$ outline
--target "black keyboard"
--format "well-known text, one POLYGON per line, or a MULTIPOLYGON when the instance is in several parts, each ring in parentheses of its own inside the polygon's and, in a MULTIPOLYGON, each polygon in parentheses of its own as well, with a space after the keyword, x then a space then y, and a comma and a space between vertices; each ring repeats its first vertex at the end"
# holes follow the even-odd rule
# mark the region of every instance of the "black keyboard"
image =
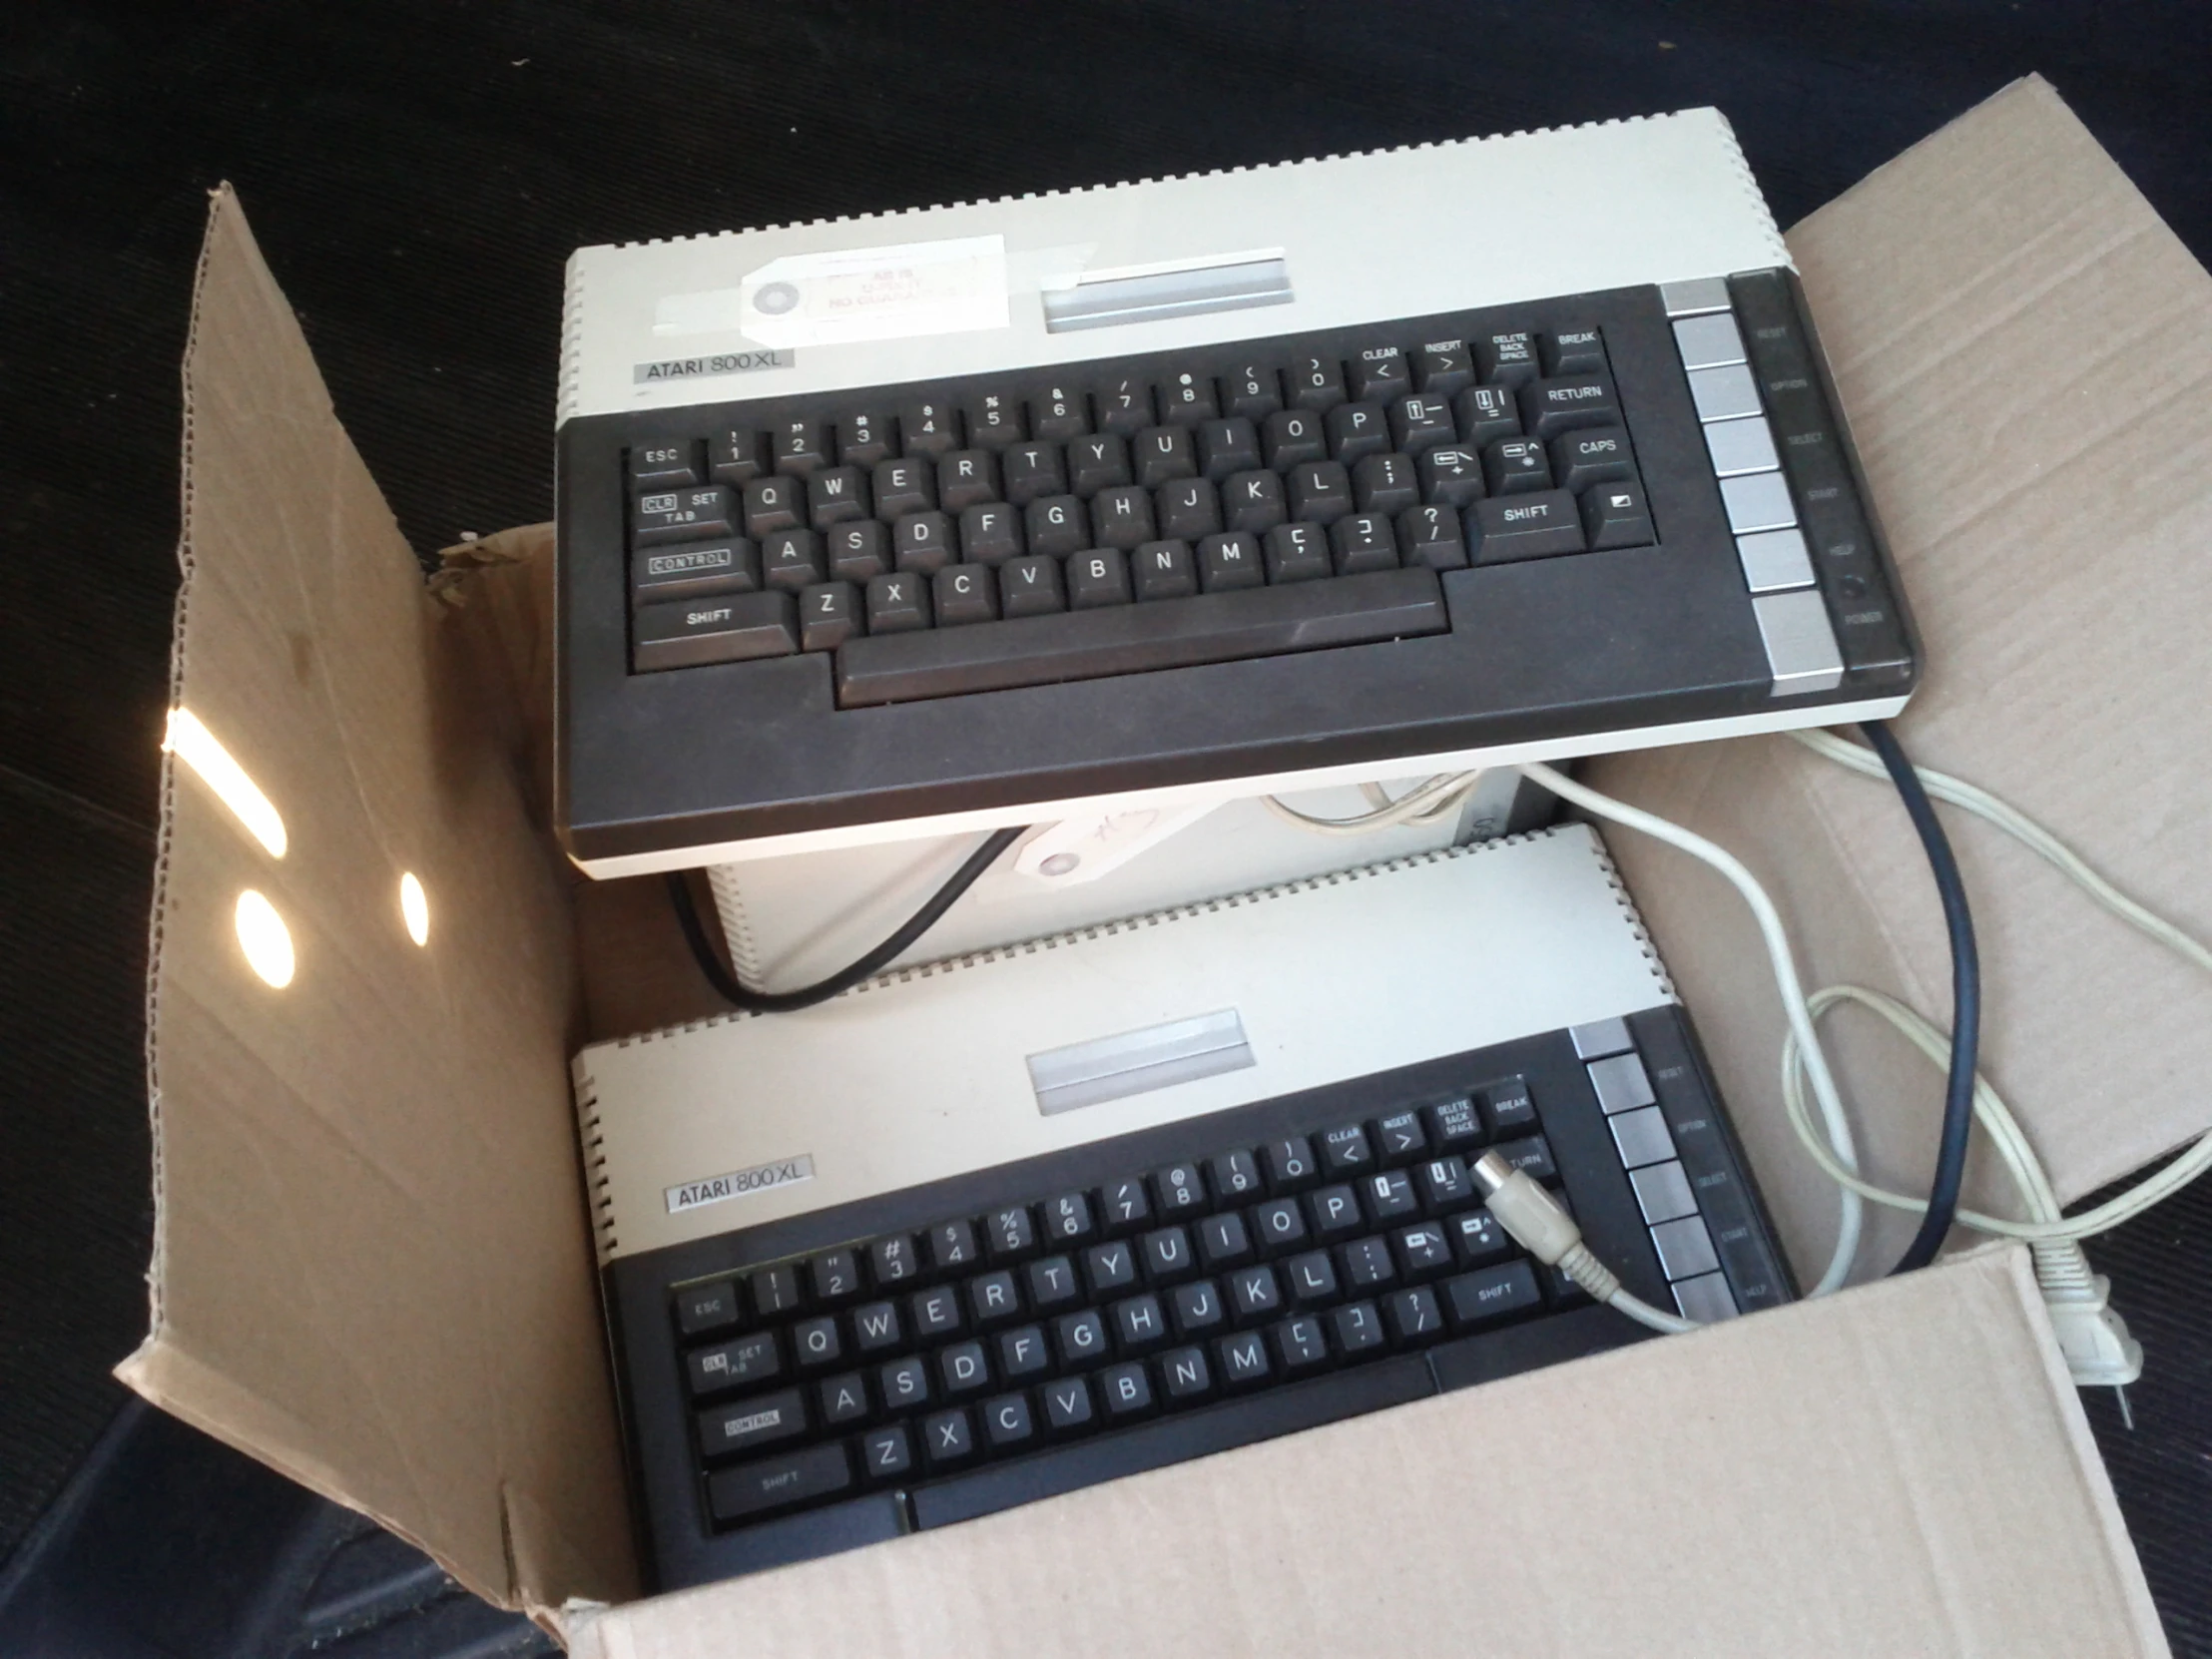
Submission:
POLYGON ((1788 1277, 1679 1009, 1658 1008, 1144 1131, 937 1184, 617 1261, 606 1269, 655 1568, 664 1590, 887 1538, 1637 1340, 1648 1333, 1523 1256, 1480 1203, 1467 1163, 1492 1148, 1561 1195, 1598 1253, 1639 1296, 1708 1321, 1789 1298, 1788 1277))
POLYGON ((1917 672, 1916 651, 1789 274, 1766 271, 1711 284, 1696 315, 1652 286, 995 374, 569 420, 561 431, 564 825, 572 850, 589 859, 845 825, 1770 712, 1780 705, 1903 696, 1917 672))

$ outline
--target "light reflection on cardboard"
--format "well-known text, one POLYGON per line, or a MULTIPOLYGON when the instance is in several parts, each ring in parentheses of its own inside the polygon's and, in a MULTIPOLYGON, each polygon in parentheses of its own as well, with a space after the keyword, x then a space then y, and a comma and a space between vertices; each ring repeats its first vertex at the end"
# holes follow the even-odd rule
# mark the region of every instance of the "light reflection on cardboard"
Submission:
POLYGON ((295 970, 295 956, 288 928, 271 901, 259 891, 250 888, 242 891, 237 902, 235 922, 239 940, 251 967, 265 982, 277 989, 290 983, 295 970))
POLYGON ((163 748, 177 755, 209 787, 274 857, 283 857, 288 838, 278 811, 238 762, 195 715, 181 707, 170 710, 163 748))

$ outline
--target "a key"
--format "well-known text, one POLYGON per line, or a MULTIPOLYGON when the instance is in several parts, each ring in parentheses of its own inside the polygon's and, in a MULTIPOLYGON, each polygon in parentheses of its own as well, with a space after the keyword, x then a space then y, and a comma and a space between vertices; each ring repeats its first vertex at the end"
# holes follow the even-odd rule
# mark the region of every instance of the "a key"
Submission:
POLYGON ((1088 514, 1082 502, 1071 494, 1033 500, 1023 511, 1024 537, 1030 553, 1057 557, 1081 550, 1089 543, 1088 514))
POLYGON ((1204 1219, 1198 1226, 1198 1252, 1201 1265, 1209 1273, 1242 1263, 1252 1257, 1253 1249, 1243 1217, 1239 1212, 1231 1211, 1204 1219))
POLYGON ((1212 535, 1203 539, 1198 550, 1198 563, 1202 589, 1207 593, 1262 586, 1265 581, 1264 557, 1259 539, 1253 533, 1240 531, 1212 535))
POLYGON ((1327 1316, 1336 1349, 1347 1358, 1359 1358, 1381 1347, 1384 1340, 1383 1329, 1375 1304, 1366 1300, 1345 1305, 1327 1316))
POLYGON ((962 563, 940 567, 932 575, 932 606, 937 627, 944 628, 997 620, 998 614, 996 587, 991 569, 988 565, 962 563))
POLYGON ((1281 476, 1274 471, 1261 469, 1243 472, 1232 476, 1221 488, 1222 509, 1227 529, 1259 534, 1287 521, 1289 515, 1281 476))
POLYGON ((1532 336, 1525 331, 1496 333, 1477 339, 1474 343, 1475 361, 1482 380, 1491 384, 1517 386, 1536 377, 1540 367, 1532 336))
POLYGON ((1085 1193, 1073 1192, 1048 1200, 1043 1207, 1043 1229, 1046 1239, 1057 1244, 1071 1243, 1091 1238, 1097 1229, 1089 1200, 1085 1193))
POLYGON ((1233 1318, 1239 1323, 1251 1323, 1272 1317, 1281 1311, 1283 1304, 1282 1292, 1272 1268, 1263 1264, 1232 1273, 1227 1280, 1227 1296, 1233 1318))
POLYGON ((1307 1200, 1316 1238, 1325 1241, 1343 1238, 1357 1232, 1366 1225, 1353 1189, 1349 1184, 1339 1183, 1316 1190, 1307 1200))
POLYGON ((725 592, 755 592, 761 587, 759 549, 747 538, 735 537, 711 544, 640 550, 632 559, 632 602, 638 606, 682 599, 687 600, 725 592))
POLYGON ((1177 1335, 1188 1337, 1219 1328, 1228 1317, 1218 1284, 1209 1279, 1179 1286, 1171 1295, 1171 1306, 1177 1335))
POLYGON ((1271 1143, 1263 1150, 1262 1159, 1270 1189, 1279 1194, 1301 1190, 1317 1177, 1318 1168, 1311 1144, 1305 1136, 1291 1136, 1271 1143))
POLYGON ((871 636, 927 629, 930 625, 930 611, 925 578, 918 573, 904 572, 870 578, 864 591, 867 634, 871 636))
POLYGON ((779 531, 763 537, 761 555, 765 586, 796 593, 827 580, 828 572, 820 540, 814 531, 804 529, 779 531))
POLYGON ((940 1223, 930 1228, 923 1238, 930 1266, 940 1272, 968 1267, 979 1260, 980 1252, 973 1223, 965 1219, 956 1219, 940 1223))
POLYGON ((1460 442, 1477 451, 1498 438, 1519 435, 1521 430, 1517 403, 1508 389, 1493 385, 1471 387, 1461 391, 1453 398, 1453 409, 1460 442))
POLYGON ((1393 399, 1386 408, 1392 448, 1408 456, 1417 455, 1435 447, 1453 444, 1457 436, 1448 401, 1438 393, 1413 393, 1393 399))
POLYGON ((1165 1341, 1168 1335, 1166 1317, 1156 1296, 1145 1293, 1113 1303, 1110 1312, 1116 1342, 1122 1352, 1137 1352, 1165 1341))
POLYGON ((1408 1110, 1383 1116, 1373 1124, 1374 1142, 1382 1161, 1386 1163, 1401 1163, 1417 1156, 1427 1148, 1426 1136, 1417 1111, 1408 1110))
POLYGON ((935 458, 959 447, 957 419, 952 410, 942 402, 926 400, 908 403, 899 410, 898 421, 905 456, 935 458))
POLYGON ((1463 567, 1467 561, 1459 511, 1449 506, 1425 505, 1408 508, 1397 517, 1397 532, 1402 563, 1441 570, 1463 567))
POLYGON ((1602 374, 1531 380, 1520 388, 1519 396, 1524 430, 1546 439, 1566 431, 1586 427, 1619 426, 1622 417, 1617 397, 1609 377, 1602 374))
POLYGON ((1178 1225, 1170 1225, 1145 1234, 1140 1242, 1141 1254, 1146 1274, 1154 1281, 1163 1283, 1184 1277, 1194 1270, 1195 1260, 1187 1229, 1178 1225))
POLYGON ((1032 442, 1013 446, 1004 452, 1001 462, 1005 499, 1017 506, 1025 506, 1034 499, 1067 493, 1066 473, 1059 447, 1050 443, 1032 442))
POLYGON ((1447 341, 1426 345, 1416 354, 1413 364, 1414 385, 1421 393, 1447 398, 1474 382, 1475 371, 1471 352, 1463 341, 1447 341))
POLYGON ((1308 409, 1280 410, 1267 418, 1262 432, 1262 452, 1266 466, 1279 472, 1289 472, 1294 466, 1328 459, 1328 444, 1321 414, 1308 409))
POLYGON ((1101 1212, 1105 1229, 1110 1234, 1121 1234, 1139 1229, 1151 1219, 1151 1207, 1144 1183, 1140 1178, 1130 1177, 1107 1183, 1100 1191, 1101 1212))
POLYGON ((1489 1085, 1481 1093, 1490 1128, 1496 1135, 1510 1135, 1535 1127, 1538 1120, 1535 1106, 1525 1081, 1517 1077, 1489 1085))
POLYGON ((1077 611, 1129 604, 1133 599, 1127 559, 1120 547, 1104 546, 1071 556, 1065 570, 1070 611, 1077 611))
POLYGON ((1268 533, 1263 544, 1267 568, 1267 580, 1272 584, 1287 584, 1315 580, 1332 575, 1333 566, 1325 532, 1311 522, 1280 525, 1268 533))
POLYGON ((1103 1359, 1108 1351, 1107 1333, 1100 1313, 1093 1309, 1087 1309, 1062 1317, 1055 1323, 1054 1333, 1063 1366, 1078 1367, 1103 1359))
POLYGON ((1071 1434, 1089 1426, 1094 1418, 1093 1398, 1088 1381, 1080 1377, 1061 1379, 1042 1387, 1048 1430, 1055 1434, 1071 1434))
POLYGON ((1103 433, 1129 437, 1156 423, 1152 389, 1148 382, 1130 378, 1115 381, 1095 397, 1099 427, 1103 433))
POLYGON ((1043 398, 1032 404, 1032 436, 1039 440, 1056 443, 1085 435, 1089 430, 1089 413, 1086 395, 1059 385, 1053 385, 1043 398))
POLYGON ((1451 1217, 1445 1224, 1445 1232, 1459 1266, 1476 1267, 1508 1259, 1516 1254, 1517 1247, 1489 1211, 1485 1208, 1451 1217))
POLYGON ((1541 1182, 1557 1181, 1558 1174, 1549 1143, 1541 1134, 1497 1144, 1494 1150, 1514 1168, 1541 1182))
POLYGON ((890 520, 909 512, 927 510, 936 507, 936 479, 934 465, 925 458, 910 456, 879 462, 874 469, 872 481, 874 511, 883 519, 890 520))
POLYGON ((1355 505, 1360 512, 1390 516, 1418 504, 1421 498, 1415 464, 1408 455, 1396 453, 1381 453, 1364 456, 1353 469, 1355 505))
POLYGON ((1541 440, 1515 436, 1493 442, 1484 451, 1484 467, 1488 493, 1493 496, 1550 490, 1553 486, 1547 454, 1541 440))
POLYGON ((1149 1377, 1143 1362, 1131 1361, 1109 1368, 1099 1375, 1098 1382, 1108 1419, 1125 1420, 1142 1416, 1152 1409, 1154 1402, 1149 1377))
POLYGON ((1190 1216, 1206 1207, 1207 1197, 1199 1170, 1195 1164, 1183 1163, 1169 1166, 1152 1174, 1151 1182, 1159 1214, 1164 1220, 1190 1216))
POLYGON ((920 1423, 924 1459, 931 1468, 953 1467, 965 1462, 975 1454, 976 1446, 971 1419, 963 1407, 953 1407, 931 1414, 920 1423))
POLYGON ((1204 1350, 1196 1346, 1171 1351, 1162 1357, 1160 1363, 1164 1393, 1171 1403, 1188 1403, 1209 1395, 1213 1386, 1211 1370, 1204 1350))
POLYGON ((1135 596, 1139 602, 1190 597, 1198 592, 1195 562, 1189 541, 1177 539, 1144 542, 1130 557, 1135 596))
POLYGON ((762 433, 748 430, 725 428, 709 438, 707 449, 710 476, 718 482, 741 486, 768 472, 767 447, 762 433))
POLYGON ((926 1403, 930 1397, 930 1384, 927 1367, 920 1356, 908 1356, 881 1367, 877 1375, 878 1392, 887 1411, 910 1410, 926 1403))
POLYGON ((1483 565, 1583 551, 1585 546, 1575 500, 1567 491, 1552 490, 1501 496, 1479 501, 1467 510, 1466 520, 1473 539, 1473 563, 1483 565))
MULTIPOLYGON (((1131 485, 1102 490, 1090 501, 1093 546, 1124 551, 1158 537, 1151 496, 1144 488, 1131 485)), ((1070 570, 1071 584, 1075 573, 1070 570)))
POLYGON ((1387 452, 1390 447, 1390 433, 1384 412, 1381 403, 1361 401, 1336 405, 1325 414, 1324 423, 1331 453, 1338 461, 1348 466, 1365 455, 1387 452))
POLYGON ((876 411, 860 411, 839 422, 836 429, 838 462, 841 466, 870 468, 893 454, 892 423, 889 415, 876 411))
POLYGON ((1609 366, 1601 332, 1593 326, 1581 326, 1539 335, 1540 354, 1543 373, 1548 376, 1568 376, 1605 373, 1609 366))
POLYGON ((1189 427, 1217 417, 1220 411, 1212 376, 1186 371, 1172 375, 1161 387, 1159 396, 1160 418, 1165 424, 1189 427))
POLYGON ((1634 460, 1626 431, 1616 427, 1575 430, 1550 440, 1549 448, 1553 478, 1559 486, 1579 493, 1591 485, 1607 481, 1632 480, 1635 476, 1634 460))
POLYGON ((1473 1195, 1470 1174, 1465 1160, 1456 1153, 1427 1159, 1413 1166, 1413 1179, 1422 1204, 1433 1212, 1456 1208, 1470 1201, 1473 1195))
POLYGON ((878 1352, 899 1346, 902 1340, 902 1327, 895 1304, 886 1301, 863 1305, 852 1312, 852 1323, 856 1347, 863 1353, 878 1352))
POLYGON ((915 1293, 908 1302, 908 1320, 917 1340, 928 1342, 956 1333, 963 1327, 963 1317, 957 1293, 952 1286, 941 1286, 933 1289, 915 1293))
POLYGON ((1331 1176, 1342 1177, 1361 1174, 1371 1169, 1375 1161, 1373 1150, 1364 1127, 1359 1124, 1348 1124, 1326 1131, 1322 1137, 1320 1149, 1325 1173, 1331 1176))
POLYGON ((805 484, 788 477, 776 476, 757 479, 745 486, 743 496, 743 514, 748 533, 757 539, 779 531, 799 528, 804 522, 805 484))
POLYGON ((1364 1178, 1361 1184, 1362 1195, 1374 1222, 1379 1226, 1414 1214, 1418 1207, 1409 1177, 1403 1170, 1390 1170, 1375 1173, 1364 1178))
POLYGON ((1023 1272, 1031 1306, 1041 1312, 1073 1302, 1080 1296, 1080 1289, 1072 1259, 1066 1256, 1053 1256, 1030 1263, 1023 1272))
POLYGON ((991 1211, 984 1219, 984 1240, 990 1259, 996 1262, 1017 1261, 1027 1256, 1036 1247, 1033 1219, 1027 1207, 1017 1205, 991 1211))
POLYGON ((1527 1261, 1512 1261, 1447 1280, 1441 1286, 1444 1310, 1455 1330, 1478 1329, 1543 1306, 1540 1291, 1527 1261))
POLYGON ((1273 1253, 1294 1248, 1305 1241, 1308 1235, 1302 1208, 1295 1199, 1286 1197, 1273 1200, 1257 1207, 1252 1213, 1253 1224, 1263 1248, 1273 1253))
POLYGON ((952 524, 947 515, 939 510, 903 514, 892 524, 891 545, 894 569, 900 572, 932 573, 952 561, 956 554, 952 524))
POLYGON ((764 1319, 772 1319, 796 1310, 801 1302, 799 1277, 796 1265, 785 1263, 759 1270, 749 1276, 747 1283, 748 1297, 757 1315, 764 1319))
POLYGON ((800 648, 792 595, 781 591, 731 594, 684 603, 650 605, 637 610, 633 617, 634 667, 638 673, 794 654, 800 648))
POLYGON ((1428 450, 1417 457, 1415 465, 1422 503, 1456 508, 1464 507, 1483 495, 1484 489, 1480 459, 1476 451, 1455 445, 1428 450))
POLYGON ((1302 1317, 1279 1323, 1270 1333, 1277 1359, 1285 1373, 1296 1376, 1317 1370, 1327 1363, 1328 1352, 1321 1321, 1310 1317, 1302 1317))
POLYGON ((1291 515, 1294 520, 1327 526, 1354 509, 1351 479, 1342 461, 1317 461, 1302 464, 1291 471, 1287 480, 1287 494, 1291 515))
POLYGON ((1424 1286, 1396 1292, 1383 1299, 1384 1318, 1392 1340, 1402 1346, 1431 1342, 1443 1334, 1444 1323, 1433 1292, 1424 1286))
POLYGON ((948 452, 937 460, 937 504, 948 512, 956 512, 971 505, 998 499, 995 455, 979 447, 948 452))
POLYGON ((994 502, 968 507, 962 511, 959 521, 959 539, 962 558, 970 562, 995 565, 1018 555, 1024 550, 1019 517, 1014 508, 1004 503, 994 502))
POLYGON ((1202 475, 1218 484, 1235 474, 1260 468, 1262 463, 1258 429, 1250 417, 1237 416, 1207 420, 1198 427, 1197 445, 1202 475))
POLYGON ((1026 439, 1027 433, 1020 400, 1001 393, 986 393, 967 407, 965 418, 968 442, 973 447, 985 450, 999 450, 1026 439))
POLYGON ((1034 1438, 1036 1431, 1027 1397, 1019 1393, 999 1395, 980 1406, 986 1440, 994 1450, 1005 1450, 1021 1446, 1034 1438))
POLYGON ((1630 480, 1592 486, 1579 497, 1586 542, 1592 551, 1651 545, 1657 538, 1645 493, 1640 483, 1630 480))
POLYGON ((738 527, 733 515, 733 491, 724 485, 717 484, 646 493, 637 497, 631 518, 632 544, 637 547, 706 540, 736 534, 738 527))
POLYGON ((870 1413, 864 1382, 859 1373, 847 1373, 825 1381, 818 1387, 823 1424, 833 1427, 865 1418, 870 1413))
POLYGON ((1344 401, 1346 396, 1341 364, 1336 359, 1310 356, 1297 360, 1288 375, 1292 404, 1297 408, 1321 411, 1329 409, 1344 401))
POLYGON ((1161 425, 1143 429, 1131 442, 1131 452, 1136 484, 1148 490, 1173 480, 1197 477, 1198 467, 1191 433, 1187 428, 1161 425))
POLYGON ((1250 1150, 1238 1149, 1217 1155, 1211 1162, 1208 1171, 1214 1191, 1220 1201, 1226 1204, 1258 1196, 1262 1190, 1258 1161, 1250 1150))
POLYGON ((1012 558, 998 567, 1002 614, 1009 619, 1054 613, 1067 609, 1060 562, 1048 555, 1012 558))
POLYGON ((1451 1266, 1451 1250, 1441 1224, 1426 1223, 1403 1229, 1393 1235, 1391 1242, 1401 1273, 1408 1279, 1418 1278, 1451 1266))
POLYGON ((1102 1299, 1134 1286, 1138 1276, 1136 1253, 1128 1240, 1115 1240, 1090 1247, 1082 1253, 1083 1271, 1093 1299, 1102 1299))
POLYGON ((1122 436, 1110 431, 1071 442, 1066 449, 1070 491, 1076 496, 1087 500, 1101 490, 1132 483, 1132 476, 1127 444, 1122 436))
POLYGON ((772 430, 770 436, 773 467, 777 472, 804 477, 830 465, 830 444, 827 429, 819 422, 803 418, 786 421, 772 430))
POLYGON ((688 1353, 685 1358, 689 1391, 694 1398, 736 1387, 751 1385, 774 1379, 781 1371, 781 1352, 774 1332, 761 1332, 713 1347, 688 1353))
POLYGON ((688 437, 644 441, 633 446, 629 454, 630 483, 637 490, 664 490, 703 482, 698 455, 699 445, 688 437))
POLYGON ((1437 1150, 1466 1149, 1480 1144, 1485 1135, 1475 1100, 1469 1095, 1434 1104, 1425 1110, 1430 1143, 1437 1150))
POLYGON ((838 522, 868 518, 869 514, 865 483, 860 469, 852 466, 839 466, 817 471, 807 478, 809 522, 818 531, 826 530, 838 522))
POLYGON ((849 581, 833 581, 804 588, 799 595, 802 650, 808 652, 833 651, 860 630, 858 589, 849 581))
POLYGON ((1215 484, 1205 478, 1189 478, 1165 485, 1156 491, 1156 525, 1160 539, 1193 542, 1224 529, 1219 498, 1215 484))
POLYGON ((990 1380, 982 1345, 974 1340, 951 1345, 937 1353, 937 1366, 944 1395, 951 1398, 973 1393, 988 1385, 990 1380))
POLYGON ((1397 568, 1398 560, 1395 532, 1388 519, 1380 513, 1360 513, 1338 520, 1329 530, 1336 574, 1352 575, 1397 568))
POLYGON ((858 1442, 863 1478, 873 1481, 890 1481, 904 1476, 912 1467, 911 1440, 904 1425, 894 1424, 873 1430, 862 1436, 858 1442))
POLYGON ((686 1338, 712 1335, 737 1326, 742 1320, 736 1284, 729 1279, 680 1290, 675 1299, 675 1313, 678 1329, 686 1338))
POLYGON ((1358 400, 1384 403, 1413 389, 1410 368, 1402 350, 1395 346, 1365 347, 1350 363, 1352 396, 1358 400))
POLYGON ((1285 1274, 1293 1300, 1305 1305, 1319 1305, 1333 1301, 1339 1293, 1339 1282, 1332 1257, 1327 1250, 1316 1250, 1297 1256, 1285 1264, 1285 1274))
POLYGON ((970 1314, 978 1328, 985 1328, 1016 1316, 1021 1310, 1013 1276, 1010 1270, 1000 1269, 976 1277, 967 1284, 970 1314))
POLYGON ((792 1347, 796 1363, 801 1369, 818 1370, 841 1359, 842 1348, 836 1321, 829 1316, 803 1321, 792 1329, 792 1347))
POLYGON ((1031 1325, 1001 1334, 996 1341, 1000 1373, 1009 1382, 1037 1376, 1048 1370, 1051 1364, 1042 1327, 1031 1325))
POLYGON ((715 1473, 709 1480, 709 1506, 718 1523, 736 1523, 767 1512, 817 1500, 851 1487, 853 1476, 843 1442, 832 1442, 750 1461, 715 1473))
POLYGON ((1218 1339, 1215 1345, 1215 1356, 1224 1384, 1231 1387, 1254 1385, 1266 1381, 1272 1369, 1263 1333, 1247 1332, 1234 1336, 1218 1339))
POLYGON ((1386 1241, 1379 1236, 1356 1240, 1342 1247, 1341 1254, 1345 1282, 1355 1290, 1366 1290, 1394 1280, 1396 1272, 1386 1241))
POLYGON ((1226 412, 1256 421, 1262 420, 1283 407, 1279 372, 1271 365, 1247 364, 1233 371, 1225 380, 1226 412))

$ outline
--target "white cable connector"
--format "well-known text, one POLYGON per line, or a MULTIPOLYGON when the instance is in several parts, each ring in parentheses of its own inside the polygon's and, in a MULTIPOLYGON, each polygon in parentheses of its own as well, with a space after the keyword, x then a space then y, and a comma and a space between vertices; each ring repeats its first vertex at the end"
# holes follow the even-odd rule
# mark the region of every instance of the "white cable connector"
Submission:
POLYGON ((1634 1296, 1583 1242, 1577 1224, 1547 1191, 1493 1150, 1483 1154, 1472 1164, 1472 1173, 1485 1191, 1489 1212, 1513 1239, 1545 1266, 1556 1265, 1595 1299, 1660 1333, 1677 1334, 1697 1329, 1697 1323, 1665 1312, 1634 1296))
POLYGON ((2130 1335, 2123 1319, 2109 1305, 2109 1280, 2092 1272, 2078 1243, 2070 1240, 2040 1241, 2031 1246, 2038 1287, 2073 1382, 2079 1386, 2105 1385, 2120 1388, 2138 1380, 2143 1368, 2143 1348, 2130 1335))

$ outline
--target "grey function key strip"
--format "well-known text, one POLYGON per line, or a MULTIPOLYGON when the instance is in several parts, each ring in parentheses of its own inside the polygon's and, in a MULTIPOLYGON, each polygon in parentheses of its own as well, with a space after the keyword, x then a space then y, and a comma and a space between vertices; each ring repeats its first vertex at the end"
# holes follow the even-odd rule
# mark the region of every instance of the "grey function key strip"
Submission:
POLYGON ((1789 1284, 1679 1008, 1664 1006, 1218 1113, 779 1223, 615 1260, 604 1271, 658 1583, 665 1590, 963 1520, 1038 1498, 1642 1339, 1649 1334, 1520 1253, 1479 1201, 1467 1161, 1493 1147, 1564 1199, 1595 1249, 1639 1295, 1708 1322, 1787 1300, 1789 1284))

